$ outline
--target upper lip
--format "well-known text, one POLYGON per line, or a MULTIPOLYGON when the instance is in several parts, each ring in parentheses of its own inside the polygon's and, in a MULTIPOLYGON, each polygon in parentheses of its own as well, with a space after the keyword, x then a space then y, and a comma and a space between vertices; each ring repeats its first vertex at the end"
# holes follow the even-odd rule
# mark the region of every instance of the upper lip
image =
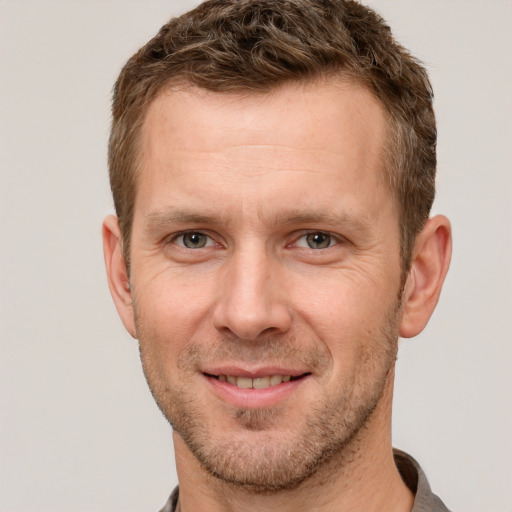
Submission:
POLYGON ((255 378, 268 377, 277 375, 297 377, 306 373, 311 373, 306 369, 293 369, 274 366, 269 366, 249 369, 236 366, 217 366, 213 367, 207 367, 202 369, 203 373, 215 376, 222 375, 226 375, 238 377, 255 378))

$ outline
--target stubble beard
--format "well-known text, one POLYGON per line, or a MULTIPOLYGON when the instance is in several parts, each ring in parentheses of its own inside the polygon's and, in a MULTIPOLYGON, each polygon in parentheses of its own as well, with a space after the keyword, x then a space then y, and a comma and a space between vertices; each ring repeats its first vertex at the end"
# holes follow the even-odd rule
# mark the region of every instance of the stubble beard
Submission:
MULTIPOLYGON (((187 379, 183 379, 179 388, 169 389, 155 374, 150 356, 145 349, 149 345, 143 328, 138 321, 141 360, 146 378, 156 403, 175 431, 183 440, 190 451, 208 473, 224 482, 253 493, 266 494, 295 489, 325 466, 334 464, 338 470, 345 466, 357 455, 359 435, 364 431, 383 395, 387 383, 393 373, 397 352, 399 305, 395 304, 384 325, 365 345, 366 349, 358 360, 359 367, 351 380, 345 382, 340 392, 306 411, 301 426, 290 425, 288 440, 272 430, 272 426, 281 413, 280 408, 256 409, 233 409, 230 414, 245 434, 239 438, 234 434, 214 432, 208 419, 208 413, 188 388, 187 379)), ((262 355, 261 351, 250 356, 264 361, 267 353, 286 355, 282 360, 297 361, 297 356, 307 360, 309 365, 324 365, 326 356, 312 350, 305 355, 280 340, 270 339, 262 355)), ((195 361, 208 353, 197 346, 180 355, 179 368, 195 369, 195 361)), ((227 345, 215 351, 241 356, 232 360, 247 360, 246 354, 236 342, 226 341, 227 345)))

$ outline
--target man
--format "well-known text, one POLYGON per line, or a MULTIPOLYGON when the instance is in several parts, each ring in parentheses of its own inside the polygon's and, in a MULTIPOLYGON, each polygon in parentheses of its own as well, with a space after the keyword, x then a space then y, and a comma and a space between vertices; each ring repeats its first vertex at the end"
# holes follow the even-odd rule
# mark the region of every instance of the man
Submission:
POLYGON ((431 490, 417 462, 391 446, 391 409, 398 336, 411 337, 422 331, 435 308, 449 264, 451 249, 450 223, 444 216, 428 217, 434 196, 436 134, 431 89, 425 70, 393 38, 383 20, 370 9, 351 1, 212 0, 171 21, 127 62, 115 86, 109 156, 110 177, 117 215, 106 218, 103 229, 105 259, 112 296, 125 327, 139 342, 144 371, 155 400, 172 426, 179 485, 163 510, 198 511, 320 510, 447 511, 431 490))

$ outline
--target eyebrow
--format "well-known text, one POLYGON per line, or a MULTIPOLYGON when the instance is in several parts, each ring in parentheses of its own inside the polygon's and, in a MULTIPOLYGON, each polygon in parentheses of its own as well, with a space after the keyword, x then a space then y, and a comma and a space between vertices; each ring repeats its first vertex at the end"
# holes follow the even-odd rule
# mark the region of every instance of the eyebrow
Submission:
MULTIPOLYGON (((269 222, 264 222, 270 225, 293 225, 324 224, 330 226, 344 226, 359 231, 366 231, 370 229, 372 224, 367 218, 347 212, 318 211, 312 210, 293 209, 274 213, 269 216, 269 222)), ((172 207, 168 207, 161 209, 157 209, 149 213, 146 217, 146 231, 151 232, 159 232, 174 224, 224 225, 229 224, 231 219, 217 213, 213 211, 208 213, 200 213, 195 211, 172 207)))
POLYGON ((277 224, 325 224, 333 226, 348 226, 360 230, 370 229, 371 225, 370 221, 364 217, 357 216, 347 211, 342 212, 322 211, 306 211, 297 209, 285 212, 285 214, 277 213, 272 220, 277 224))
POLYGON ((219 215, 214 213, 210 214, 202 214, 197 212, 176 208, 171 207, 163 209, 158 209, 151 212, 146 216, 146 230, 150 232, 158 232, 173 224, 219 224, 223 221, 219 215))

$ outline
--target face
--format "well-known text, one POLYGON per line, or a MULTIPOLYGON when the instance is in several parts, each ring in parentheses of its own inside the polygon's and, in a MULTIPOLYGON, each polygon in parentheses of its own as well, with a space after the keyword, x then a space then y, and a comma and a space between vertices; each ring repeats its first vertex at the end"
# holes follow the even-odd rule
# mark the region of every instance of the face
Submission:
POLYGON ((131 288, 134 320, 144 368, 152 393, 185 448, 184 457, 195 457, 205 469, 225 481, 263 491, 294 487, 334 457, 342 457, 352 440, 371 428, 393 369, 396 354, 400 285, 399 233, 396 209, 383 177, 382 148, 385 138, 385 113, 377 100, 363 88, 345 83, 326 83, 307 86, 287 86, 267 95, 221 95, 192 88, 162 93, 149 108, 142 136, 141 171, 132 233, 131 288))

